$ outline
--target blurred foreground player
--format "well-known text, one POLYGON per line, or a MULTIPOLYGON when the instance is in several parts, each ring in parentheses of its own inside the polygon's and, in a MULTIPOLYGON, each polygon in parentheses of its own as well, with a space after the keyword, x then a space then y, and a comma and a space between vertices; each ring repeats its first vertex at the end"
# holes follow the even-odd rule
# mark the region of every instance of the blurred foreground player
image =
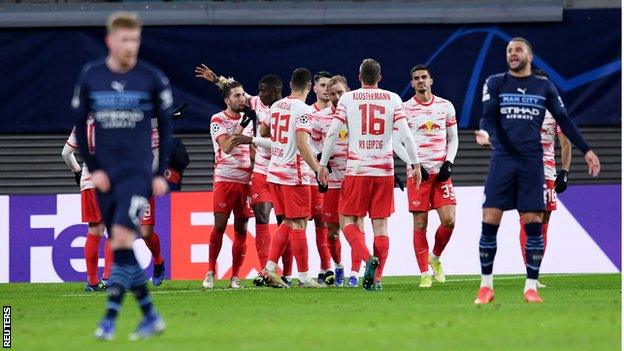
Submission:
MULTIPOLYGON (((416 258, 421 274, 420 288, 428 288, 432 286, 432 279, 428 267, 432 266, 435 280, 441 283, 446 282, 440 258, 454 230, 456 200, 453 185, 450 177, 454 160, 457 153, 459 141, 454 107, 451 102, 440 97, 433 95, 431 89, 433 82, 430 71, 426 65, 416 65, 410 71, 411 84, 415 91, 413 98, 403 103, 409 126, 417 145, 423 181, 419 188, 415 187, 412 180, 408 177, 408 207, 413 216, 413 242, 416 258), (434 247, 430 254, 426 233, 428 222, 428 212, 434 208, 437 212, 441 223, 436 231, 434 247)), ((405 162, 407 158, 403 145, 395 145, 396 152, 405 162)), ((408 165, 408 176, 410 170, 408 165)))
POLYGON ((412 174, 416 187, 420 185, 420 167, 418 163, 417 147, 408 126, 400 98, 397 94, 377 88, 381 77, 380 64, 372 59, 365 59, 359 68, 359 79, 362 85, 360 89, 344 93, 338 103, 336 114, 327 134, 318 171, 318 178, 323 185, 328 184, 328 162, 333 153, 340 129, 347 123, 349 134, 349 151, 346 169, 346 175, 342 185, 339 208, 342 230, 352 249, 361 261, 367 262, 362 286, 367 290, 381 290, 381 276, 389 248, 389 240, 387 232, 387 219, 394 210, 394 163, 392 141, 393 128, 397 128, 402 142, 406 145, 410 161, 416 168, 412 174), (367 215, 371 218, 374 234, 374 255, 370 254, 365 242, 364 233, 358 225, 358 219, 367 215))
MULTIPOLYGON (((105 255, 105 262, 103 275, 101 281, 98 276, 99 246, 105 227, 102 221, 101 213, 98 205, 96 189, 91 181, 91 175, 85 163, 80 167, 74 154, 78 148, 76 138, 75 128, 74 127, 62 151, 62 156, 65 162, 73 173, 77 184, 80 188, 81 196, 81 207, 82 221, 88 224, 88 231, 84 248, 84 252, 87 274, 87 282, 84 290, 88 292, 101 291, 107 290, 106 289, 113 259, 110 244, 110 240, 106 240, 104 249, 105 255)), ((89 152, 93 153, 95 148, 94 123, 93 118, 89 117, 87 121, 88 139, 89 152)))
POLYGON ((151 188, 156 196, 166 194, 167 182, 163 176, 171 137, 171 114, 172 97, 168 79, 155 67, 137 60, 141 37, 141 24, 136 13, 118 12, 108 17, 106 41, 108 57, 87 63, 83 68, 77 82, 71 104, 76 115, 76 134, 79 148, 92 175, 91 179, 98 192, 98 200, 104 222, 111 237, 111 246, 114 252, 114 263, 109 282, 106 313, 95 331, 95 336, 100 339, 111 340, 114 336, 116 319, 127 289, 132 291, 143 313, 143 319, 130 338, 135 339, 146 338, 162 332, 165 326, 163 319, 155 310, 146 283, 146 277, 135 256, 132 245, 136 238, 140 221, 147 206, 151 188), (151 143, 152 117, 158 120, 159 146, 159 158, 157 174, 153 176, 151 143), (94 117, 96 137, 94 156, 89 153, 86 125, 87 119, 90 114, 94 117))
POLYGON ((540 133, 546 111, 550 111, 563 132, 583 153, 591 176, 598 176, 600 169, 599 159, 581 135, 573 121, 569 117, 555 86, 547 78, 533 75, 530 69, 533 57, 531 44, 525 38, 513 38, 508 43, 506 53, 508 71, 488 77, 483 88, 483 116, 481 120, 481 130, 476 132, 477 143, 487 146, 490 136, 493 150, 484 191, 482 232, 479 246, 482 277, 475 304, 487 304, 494 299, 492 270, 497 248, 497 234, 504 210, 517 209, 523 221, 527 239, 525 252, 527 276, 524 289, 524 300, 530 303, 544 302, 537 292, 537 284, 544 248, 542 233, 542 215, 545 210, 543 187, 545 183, 542 145, 540 133))

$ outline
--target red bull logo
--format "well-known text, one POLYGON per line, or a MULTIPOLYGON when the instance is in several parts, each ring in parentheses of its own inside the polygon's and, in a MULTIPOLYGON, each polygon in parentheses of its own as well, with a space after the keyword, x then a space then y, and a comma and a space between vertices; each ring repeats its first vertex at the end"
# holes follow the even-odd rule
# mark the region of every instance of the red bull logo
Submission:
POLYGON ((427 121, 427 122, 419 126, 418 129, 419 131, 423 131, 427 133, 431 133, 433 132, 441 129, 441 126, 431 121, 427 121))

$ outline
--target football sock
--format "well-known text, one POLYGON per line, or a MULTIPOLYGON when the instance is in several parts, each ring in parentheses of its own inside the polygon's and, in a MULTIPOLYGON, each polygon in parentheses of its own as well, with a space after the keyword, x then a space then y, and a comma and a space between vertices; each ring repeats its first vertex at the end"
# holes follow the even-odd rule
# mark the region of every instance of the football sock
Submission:
POLYGON ((210 237, 209 246, 209 259, 208 270, 216 274, 216 265, 219 254, 222 246, 223 236, 224 233, 220 233, 213 229, 210 237))
POLYGON ((290 227, 283 223, 280 224, 271 241, 269 255, 268 260, 274 262, 278 262, 279 259, 285 252, 286 247, 289 241, 289 237, 290 227))
POLYGON ((333 260, 336 265, 341 265, 342 262, 341 257, 341 249, 342 251, 340 238, 341 237, 338 236, 334 237, 329 237, 328 240, 328 245, 331 256, 333 260))
POLYGON ((256 249, 259 260, 261 267, 265 267, 268 259, 270 248, 270 244, 271 238, 268 224, 256 224, 256 236, 255 241, 256 249))
POLYGON ((526 293, 529 290, 533 290, 537 291, 537 279, 531 279, 527 278, 525 282, 524 292, 526 293))
POLYGON ((415 229, 413 232, 413 242, 414 250, 418 266, 421 273, 429 273, 428 255, 429 249, 426 235, 426 231, 419 229, 415 229))
POLYGON ((528 223, 524 225, 527 236, 526 250, 525 250, 527 262, 526 263, 527 278, 537 280, 539 275, 539 271, 544 251, 544 242, 542 236, 542 224, 535 222, 533 223, 528 223))
POLYGON ((308 264, 308 248, 306 235, 305 230, 301 229, 291 229, 290 233, 291 239, 291 243, 292 251, 297 262, 298 272, 308 272, 309 269, 308 264))
POLYGON ((331 256, 330 251, 328 245, 328 229, 325 227, 318 227, 320 228, 315 228, 316 240, 317 249, 319 253, 321 270, 327 270, 331 269, 331 261, 330 263, 331 256))
POLYGON ((108 294, 107 312, 106 317, 110 319, 115 319, 119 312, 125 291, 131 287, 134 281, 145 283, 144 274, 136 259, 134 252, 130 247, 123 249, 118 249, 114 251, 114 262, 107 290, 108 294), (139 275, 143 275, 142 280, 139 275))
POLYGON ((282 274, 287 277, 291 277, 292 275, 293 260, 294 260, 291 242, 290 237, 283 252, 282 256, 283 272, 282 274))
POLYGON ((482 223, 482 232, 479 244, 480 259, 481 269, 482 275, 491 275, 493 270, 493 264, 497 249, 497 232, 500 225, 495 225, 483 222, 482 223))
POLYGON ((135 297, 142 311, 144 316, 150 315, 152 311, 153 307, 152 300, 148 290, 146 284, 143 284, 132 288, 135 297))
POLYGON ((113 251, 110 245, 110 241, 108 238, 105 243, 104 250, 105 263, 104 268, 102 279, 107 280, 109 279, 112 266, 114 259, 113 255, 113 251))
POLYGON ((343 230, 344 234, 352 249, 352 256, 354 255, 356 259, 358 259, 361 261, 368 261, 371 255, 369 250, 366 245, 365 240, 364 234, 356 224, 350 224, 345 226, 343 230))
POLYGON ((548 227, 548 223, 543 223, 542 226, 542 232, 544 247, 544 255, 547 245, 548 227))
POLYGON ((99 283, 98 272, 99 246, 101 237, 88 232, 86 242, 84 248, 84 255, 86 263, 87 275, 87 281, 89 285, 95 285, 99 283))
POLYGON ((152 232, 151 236, 148 238, 144 238, 146 245, 152 254, 154 265, 158 265, 163 263, 163 258, 161 254, 161 249, 160 240, 158 235, 156 232, 152 232))
POLYGON ((481 282, 480 287, 488 287, 492 289, 493 289, 493 275, 491 274, 487 274, 489 275, 482 275, 481 278, 481 282))
POLYGON ((374 236, 374 255, 379 258, 380 262, 379 266, 376 271, 375 277, 375 281, 381 281, 383 270, 388 256, 389 246, 389 236, 374 236))
POLYGON ((434 246, 432 252, 434 256, 440 257, 443 251, 447 245, 453 232, 453 228, 449 228, 440 224, 435 234, 435 241, 434 246))
POLYGON ((245 258, 247 245, 246 244, 246 234, 241 235, 237 233, 234 236, 234 240, 232 248, 232 254, 233 260, 232 265, 232 277, 239 277, 240 268, 242 267, 245 258))

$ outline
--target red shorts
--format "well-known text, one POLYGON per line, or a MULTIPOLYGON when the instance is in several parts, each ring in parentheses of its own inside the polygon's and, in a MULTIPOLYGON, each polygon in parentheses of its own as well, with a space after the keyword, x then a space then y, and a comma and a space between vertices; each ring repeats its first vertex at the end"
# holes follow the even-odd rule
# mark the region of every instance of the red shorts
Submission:
POLYGON ((432 209, 436 209, 448 205, 456 205, 456 200, 453 185, 450 178, 444 182, 435 182, 436 175, 430 175, 428 181, 421 183, 419 188, 416 190, 412 177, 409 177, 407 181, 409 212, 427 212, 432 209))
POLYGON ((307 185, 288 185, 269 183, 269 187, 271 192, 271 196, 275 214, 289 219, 302 218, 310 218, 310 187, 307 185))
POLYGON ((102 223, 102 218, 100 209, 97 200, 97 194, 95 188, 89 188, 81 191, 81 202, 82 222, 87 223, 102 223))
POLYGON ((251 200, 251 205, 254 205, 258 203, 271 202, 271 195, 269 187, 269 184, 266 180, 266 174, 256 173, 258 172, 253 172, 251 178, 250 194, 251 200))
POLYGON ((339 213, 346 216, 351 216, 364 217, 367 213, 371 219, 388 218, 394 211, 394 176, 346 176, 342 185, 339 203, 339 213))
POLYGON ((311 201, 310 205, 311 219, 318 216, 322 216, 323 212, 324 200, 324 194, 319 192, 318 186, 310 185, 310 195, 311 201))
POLYGON ((329 223, 339 223, 339 203, 341 188, 337 188, 335 189, 330 189, 324 194, 323 211, 323 221, 329 223))
POLYGON ((140 222, 141 225, 149 225, 154 226, 155 224, 155 209, 156 211, 155 203, 155 199, 152 195, 149 199, 148 205, 146 209, 143 217, 140 222))
POLYGON ((229 216, 232 211, 235 219, 246 219, 252 216, 250 208, 249 193, 251 187, 247 184, 231 182, 215 182, 213 188, 213 211, 216 213, 224 213, 229 216))
POLYGON ((554 189, 555 187, 555 181, 553 180, 546 180, 544 192, 544 198, 546 205, 546 211, 550 211, 549 212, 553 211, 557 209, 557 195, 554 189))

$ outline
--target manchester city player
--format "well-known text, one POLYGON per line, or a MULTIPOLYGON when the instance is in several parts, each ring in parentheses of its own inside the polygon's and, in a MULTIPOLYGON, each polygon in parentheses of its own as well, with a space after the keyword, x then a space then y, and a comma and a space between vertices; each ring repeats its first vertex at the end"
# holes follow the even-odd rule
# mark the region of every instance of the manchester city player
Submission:
POLYGON ((98 191, 98 198, 104 222, 112 238, 111 246, 114 251, 114 264, 109 281, 107 312, 95 331, 96 338, 108 340, 114 338, 116 318, 126 291, 131 290, 139 304, 144 316, 131 338, 136 339, 148 337, 162 332, 165 326, 163 320, 153 307, 146 283, 146 277, 133 252, 132 244, 136 237, 139 224, 147 205, 151 187, 154 195, 164 195, 168 189, 164 174, 171 137, 171 114, 172 96, 168 80, 157 68, 137 60, 141 37, 141 23, 135 13, 119 12, 108 17, 106 41, 108 57, 85 64, 75 87, 72 106, 76 116, 76 131, 79 148, 92 175, 92 180, 98 191), (157 175, 152 174, 151 132, 153 120, 157 121, 160 141, 157 175), (87 116, 91 113, 95 121, 96 151, 94 155, 88 153, 86 124, 87 116))
POLYGON ((522 218, 527 236, 526 253, 527 260, 526 264, 527 276, 524 291, 524 300, 530 303, 539 303, 543 301, 537 293, 537 283, 544 247, 542 235, 542 213, 545 209, 543 193, 544 173, 540 132, 546 109, 550 111, 566 136, 583 152, 591 176, 597 176, 600 170, 599 159, 581 135, 573 121, 569 117, 556 88, 547 78, 533 75, 531 64, 533 57, 531 44, 524 38, 512 38, 508 44, 506 54, 508 71, 488 77, 483 88, 483 115, 481 121, 481 130, 476 132, 477 143, 488 146, 490 137, 493 151, 484 192, 482 232, 479 247, 482 276, 481 284, 475 304, 487 304, 494 299, 492 271, 497 247, 496 236, 504 210, 517 209, 522 218))

